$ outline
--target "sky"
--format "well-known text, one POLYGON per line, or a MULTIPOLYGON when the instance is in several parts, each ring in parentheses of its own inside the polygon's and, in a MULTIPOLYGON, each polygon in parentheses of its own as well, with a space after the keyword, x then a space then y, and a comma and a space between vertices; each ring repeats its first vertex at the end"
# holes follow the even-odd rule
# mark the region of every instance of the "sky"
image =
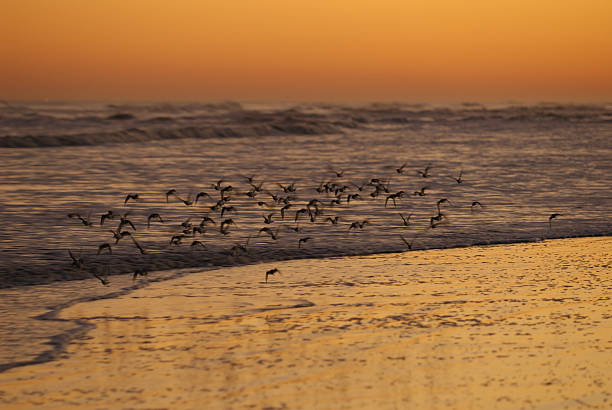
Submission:
POLYGON ((612 101, 612 1, 608 0, 367 0, 52 0, 3 0, 0 10, 0 100, 25 100, 202 101, 225 100, 254 101, 419 101, 612 101))

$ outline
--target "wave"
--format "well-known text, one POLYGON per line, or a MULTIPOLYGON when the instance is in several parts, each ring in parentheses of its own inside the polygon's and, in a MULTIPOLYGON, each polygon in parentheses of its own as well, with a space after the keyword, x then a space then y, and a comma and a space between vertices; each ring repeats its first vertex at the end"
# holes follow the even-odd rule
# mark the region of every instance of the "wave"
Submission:
POLYGON ((529 106, 515 105, 496 107, 487 107, 477 103, 465 103, 452 107, 438 107, 424 104, 376 103, 359 106, 320 104, 308 104, 268 106, 261 104, 246 108, 239 103, 227 102, 216 104, 204 104, 200 103, 178 104, 163 103, 138 105, 133 104, 92 106, 58 105, 40 106, 8 105, 0 106, 0 148, 21 148, 90 145, 143 142, 155 140, 190 138, 214 138, 283 135, 311 135, 341 133, 346 129, 381 127, 421 127, 436 124, 442 126, 462 126, 467 124, 498 129, 504 126, 518 127, 532 124, 563 127, 569 122, 584 123, 608 123, 612 117, 612 111, 608 105, 565 105, 548 103, 529 106))
MULTIPOLYGON (((289 120, 285 121, 278 121, 266 124, 245 126, 241 125, 190 127, 150 130, 139 128, 131 128, 118 131, 102 133, 87 133, 68 135, 44 135, 6 136, 0 137, 0 148, 28 148, 70 146, 84 146, 123 143, 135 143, 162 140, 190 138, 197 139, 250 137, 293 134, 300 135, 310 135, 340 133, 340 126, 354 127, 353 124, 336 123, 332 124, 303 121, 289 120)), ((154 122, 165 122, 170 120, 157 118, 154 122)))

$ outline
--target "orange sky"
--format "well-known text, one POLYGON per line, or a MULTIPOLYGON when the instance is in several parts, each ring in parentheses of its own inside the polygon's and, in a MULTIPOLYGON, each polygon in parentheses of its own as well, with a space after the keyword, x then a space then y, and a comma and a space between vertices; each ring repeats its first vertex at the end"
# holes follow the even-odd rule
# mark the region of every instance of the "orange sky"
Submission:
POLYGON ((17 0, 4 2, 0 9, 0 99, 173 100, 398 100, 409 101, 522 100, 612 100, 612 1, 608 0, 422 0, 85 0, 17 0))

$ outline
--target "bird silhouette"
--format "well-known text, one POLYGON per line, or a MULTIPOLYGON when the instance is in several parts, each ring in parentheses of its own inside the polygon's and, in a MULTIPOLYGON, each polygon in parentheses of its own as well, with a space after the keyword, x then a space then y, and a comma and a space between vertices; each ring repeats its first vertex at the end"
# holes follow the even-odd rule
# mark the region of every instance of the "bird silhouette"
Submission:
POLYGON ((431 168, 431 166, 430 164, 426 166, 424 170, 417 170, 417 172, 421 177, 426 178, 430 176, 429 172, 431 168))
POLYGON ((98 255, 99 255, 103 249, 107 249, 109 254, 112 254, 112 249, 110 244, 108 243, 104 243, 98 246, 97 256, 98 255))
POLYGON ((549 231, 552 227, 552 225, 551 224, 553 219, 557 218, 558 217, 563 215, 559 213, 554 213, 550 215, 548 219, 549 225, 549 231))
POLYGON ((298 242, 298 248, 301 248, 301 244, 304 243, 305 243, 310 240, 314 238, 310 237, 303 237, 305 238, 300 238, 298 242))
POLYGON ((280 271, 276 268, 274 268, 267 271, 266 270, 265 280, 266 284, 268 280, 268 277, 277 273, 281 274, 280 273, 280 271))
POLYGON ((106 219, 114 219, 115 214, 114 214, 112 210, 110 210, 106 212, 107 213, 101 215, 100 224, 101 227, 104 223, 106 219))
POLYGON ((153 213, 149 215, 147 219, 147 228, 150 228, 150 223, 152 219, 156 219, 160 221, 159 222, 163 223, 164 222, 160 215, 157 213, 153 213))
POLYGON ((72 266, 73 266, 80 270, 84 269, 84 261, 81 257, 81 253, 80 253, 76 256, 72 253, 70 249, 68 249, 69 256, 71 257, 72 261, 71 267, 72 266))
POLYGON ((412 250, 412 246, 413 244, 414 238, 413 241, 410 241, 406 240, 401 234, 399 235, 403 242, 405 243, 409 250, 412 250))
POLYGON ((139 194, 135 193, 131 193, 127 195, 124 201, 124 205, 128 204, 127 203, 130 199, 135 201, 140 199, 139 194))
POLYGON ((400 212, 399 216, 401 217, 404 226, 409 226, 409 222, 412 215, 413 214, 410 214, 406 217, 404 217, 400 212))

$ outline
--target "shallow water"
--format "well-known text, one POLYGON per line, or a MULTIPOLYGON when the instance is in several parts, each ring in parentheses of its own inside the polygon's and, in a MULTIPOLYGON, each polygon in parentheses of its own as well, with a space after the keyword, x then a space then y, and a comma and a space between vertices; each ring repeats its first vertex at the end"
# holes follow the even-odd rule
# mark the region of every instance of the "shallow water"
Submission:
MULTIPOLYGON (((268 408, 551 408, 568 407, 609 408, 612 329, 610 310, 612 237, 553 240, 533 243, 362 256, 287 261, 198 272, 103 299, 99 297, 66 306, 54 316, 68 324, 88 324, 88 334, 67 345, 57 361, 13 369, 0 374, 0 402, 6 409, 54 405, 65 408, 82 407, 197 408, 204 402, 211 408, 241 407, 268 408), (265 281, 265 272, 274 266, 281 271, 265 281)), ((94 286, 92 279, 1 290, 22 299, 33 288, 66 294, 68 286, 83 293, 102 290, 121 291, 126 276, 115 278, 109 287, 94 286)))
POLYGON ((94 273, 121 273, 144 267, 149 270, 230 264, 267 260, 397 251, 406 249, 400 233, 417 249, 535 240, 544 237, 561 237, 611 234, 612 226, 608 211, 612 206, 612 139, 611 112, 608 106, 569 106, 445 107, 386 105, 355 107, 306 105, 291 107, 227 105, 215 106, 35 106, 2 111, 2 133, 20 141, 36 134, 41 144, 58 135, 77 136, 65 144, 91 144, 27 148, 0 148, 2 171, 0 215, 0 267, 2 286, 90 277, 94 273), (286 196, 277 184, 295 183, 297 188, 284 221, 280 219, 279 206, 263 191, 254 199, 244 195, 250 188, 244 176, 252 176, 273 194, 286 196), (115 246, 110 230, 117 228, 117 218, 100 227, 100 215, 110 209, 117 213, 128 212, 137 229, 131 235, 146 249, 143 255, 127 237, 115 246), (183 231, 180 224, 188 219, 196 226, 205 214, 218 223, 207 227, 204 235, 187 236, 179 246, 170 245, 170 237, 183 231), (220 179, 234 187, 229 204, 237 210, 224 217, 209 208, 219 199, 219 193, 210 186, 220 179), (99 137, 137 127, 151 139, 141 142, 101 145, 96 142, 99 137), (303 214, 299 234, 279 225, 294 226, 295 213, 315 197, 323 202, 322 213, 313 224, 303 214), (385 207, 386 192, 372 199, 373 186, 356 189, 374 177, 388 182, 389 193, 404 191, 408 194, 385 207), (347 186, 340 205, 330 206, 333 195, 315 191, 322 181, 347 186), (167 204, 165 192, 174 188, 183 199, 204 190, 213 197, 188 207, 171 195, 167 204), (165 135, 165 129, 149 124, 150 116, 170 116, 182 134, 165 135), (437 214, 436 202, 445 197, 451 201, 440 206, 446 217, 441 225, 431 230, 429 218, 437 214), (290 135, 291 130, 270 132, 279 121, 316 135, 290 135), (83 270, 72 269, 68 248, 85 259, 83 270), (66 216, 72 212, 91 216, 92 228, 66 216), (236 222, 225 236, 219 232, 219 222, 229 216, 236 222), (229 127, 220 134, 201 134, 212 123, 229 127), (278 241, 257 232, 266 225, 278 230, 278 241), (261 133, 238 134, 244 124, 262 126, 261 133), (154 222, 147 230, 146 217, 155 211, 161 215, 165 223, 154 222), (109 242, 113 255, 97 255, 98 245, 109 242), (138 192, 141 200, 123 205, 125 195, 138 192), (249 237, 248 252, 229 251, 236 243, 245 244, 249 237), (368 220, 364 229, 349 229, 351 222, 368 220), (188 125, 199 130, 195 138, 185 138, 188 125), (362 198, 347 204, 347 194, 359 193, 362 198), (430 177, 423 178, 418 173, 431 163, 430 177), (189 246, 195 238, 206 244, 207 249, 189 246), (339 216, 340 224, 332 226, 325 218, 339 216), (108 119, 119 113, 131 115, 124 120, 108 119), (272 213, 274 223, 265 225, 263 216, 272 213), (462 170, 464 182, 458 184, 452 179, 462 170), (426 185, 426 197, 412 195, 426 185), (409 226, 404 226, 400 214, 411 217, 409 226), (553 213, 563 214, 549 224, 548 216, 553 213), (472 201, 478 201, 485 206, 472 208, 472 201), (300 247, 299 238, 312 237, 300 247), (340 178, 332 171, 345 171, 340 178), (405 163, 402 174, 395 170, 405 163))

